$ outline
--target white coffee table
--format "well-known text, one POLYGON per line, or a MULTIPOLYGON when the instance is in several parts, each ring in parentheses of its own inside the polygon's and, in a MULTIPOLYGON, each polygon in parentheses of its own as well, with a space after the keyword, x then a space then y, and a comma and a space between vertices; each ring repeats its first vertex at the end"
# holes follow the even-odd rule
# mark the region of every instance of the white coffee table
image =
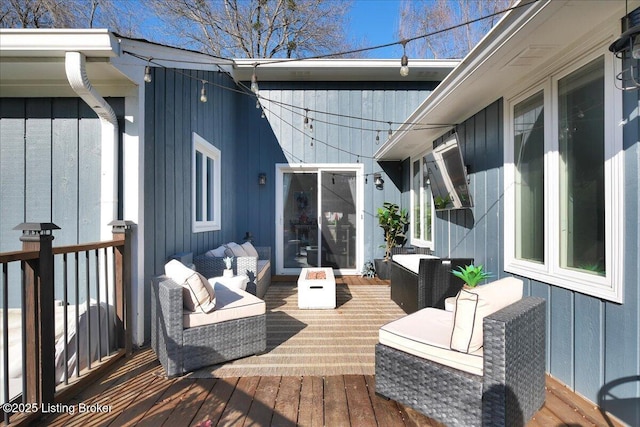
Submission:
POLYGON ((298 307, 301 309, 335 309, 336 305, 336 286, 334 273, 332 268, 315 267, 313 268, 303 268, 298 279, 298 307))

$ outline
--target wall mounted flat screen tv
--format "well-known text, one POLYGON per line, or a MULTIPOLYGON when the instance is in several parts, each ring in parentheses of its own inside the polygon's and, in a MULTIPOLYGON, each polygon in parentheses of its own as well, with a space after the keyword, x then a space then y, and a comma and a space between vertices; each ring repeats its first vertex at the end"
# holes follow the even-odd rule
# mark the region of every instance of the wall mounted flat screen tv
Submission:
POLYGON ((458 141, 457 134, 454 132, 442 142, 434 147, 432 152, 428 153, 423 159, 430 184, 430 189, 434 200, 435 210, 442 210, 471 208, 473 204, 469 190, 467 173, 458 141))

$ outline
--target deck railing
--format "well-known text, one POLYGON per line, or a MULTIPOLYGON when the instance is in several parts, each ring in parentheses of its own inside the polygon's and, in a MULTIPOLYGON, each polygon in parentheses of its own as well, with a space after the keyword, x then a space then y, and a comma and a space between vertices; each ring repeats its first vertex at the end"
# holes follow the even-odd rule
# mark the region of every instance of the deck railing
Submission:
POLYGON ((120 357, 132 354, 130 295, 131 223, 127 221, 112 221, 113 240, 68 246, 52 247, 53 231, 60 228, 50 223, 22 223, 15 228, 22 231, 22 251, 0 253, 2 314, 1 358, 3 419, 5 424, 16 421, 33 419, 49 406, 92 379, 104 368, 120 357), (15 365, 17 355, 9 352, 10 345, 21 339, 21 380, 14 381, 11 388, 10 361, 15 365), (9 307, 10 285, 21 292, 19 309, 9 307), (20 318, 20 334, 10 335, 9 311, 20 318), (55 289, 60 295, 61 299, 55 300, 55 289))

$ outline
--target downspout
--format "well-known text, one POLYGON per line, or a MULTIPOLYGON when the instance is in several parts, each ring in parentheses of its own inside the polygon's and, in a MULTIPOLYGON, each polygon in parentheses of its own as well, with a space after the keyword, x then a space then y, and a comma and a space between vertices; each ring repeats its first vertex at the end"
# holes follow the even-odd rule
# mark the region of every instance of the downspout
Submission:
POLYGON ((67 78, 73 90, 93 109, 100 119, 101 125, 101 167, 100 210, 100 240, 112 240, 111 228, 106 224, 117 218, 117 202, 118 198, 117 173, 117 143, 118 127, 117 118, 114 111, 104 98, 93 88, 87 76, 85 55, 79 52, 66 52, 65 59, 65 67, 67 78))

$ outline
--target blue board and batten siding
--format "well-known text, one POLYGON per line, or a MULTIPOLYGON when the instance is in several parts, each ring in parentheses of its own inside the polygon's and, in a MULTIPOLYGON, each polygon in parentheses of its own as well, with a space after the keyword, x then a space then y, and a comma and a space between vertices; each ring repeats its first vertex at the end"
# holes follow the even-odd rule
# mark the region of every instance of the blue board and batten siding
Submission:
MULTIPOLYGON (((629 118, 624 130, 625 201, 624 224, 625 241, 624 260, 624 304, 613 303, 569 290, 524 278, 526 294, 545 298, 547 302, 547 371, 564 383, 632 425, 640 425, 640 294, 639 290, 640 240, 640 197, 639 192, 640 160, 639 125, 637 115, 629 118)), ((438 212, 436 224, 436 255, 471 256, 497 276, 504 276, 504 246, 503 225, 505 212, 503 198, 503 102, 499 99, 457 127, 465 163, 470 167, 470 188, 474 202, 473 209, 438 212)), ((637 114, 638 92, 625 95, 625 111, 629 114, 637 114)))
MULTIPOLYGON (((62 229, 54 231, 54 246, 77 244, 100 240, 100 219, 101 181, 101 127, 100 120, 92 109, 80 98, 0 98, 0 252, 19 250, 23 244, 19 241, 21 232, 12 229, 22 222, 53 222, 62 229)), ((124 99, 111 97, 108 101, 120 119, 124 114, 124 99)), ((19 307, 20 295, 18 289, 11 288, 9 292, 9 307, 19 307)), ((19 277, 19 267, 11 265, 10 277, 19 277)), ((57 279, 56 298, 62 299, 61 281, 57 279)), ((57 277, 61 276, 61 261, 56 259, 55 269, 57 277)), ((84 298, 84 288, 81 287, 80 301, 84 298)), ((69 260, 71 269, 74 261, 69 260)))
MULTIPOLYGON (((435 86, 432 82, 260 82, 260 94, 266 107, 266 119, 261 119, 259 114, 249 115, 247 129, 263 130, 252 138, 240 138, 239 143, 246 144, 241 151, 249 153, 246 166, 249 171, 259 170, 268 174, 269 184, 246 197, 238 199, 238 214, 245 217, 239 231, 249 230, 259 235, 259 240, 275 243, 276 223, 274 202, 263 204, 264 195, 275 201, 275 163, 304 164, 363 164, 365 175, 380 171, 385 182, 384 190, 377 190, 370 174, 364 187, 364 261, 383 257, 383 233, 377 224, 376 211, 386 201, 397 203, 409 210, 409 199, 402 194, 402 179, 392 179, 391 175, 395 174, 401 177, 402 167, 400 162, 382 166, 373 159, 373 153, 386 141, 390 120, 393 129, 415 110, 435 86), (309 117, 314 128, 312 134, 304 129, 304 108, 309 109, 309 117), (264 133, 265 122, 270 126, 271 135, 264 133), (256 212, 255 205, 258 200, 261 208, 256 212), (248 228, 253 224, 260 224, 259 228, 248 228), (375 144, 379 129, 380 142, 375 144), (256 154, 256 141, 260 145, 256 154)), ((255 107, 255 99, 245 99, 240 109, 245 112, 255 107)), ((249 175, 248 189, 257 188, 257 175, 249 175)))

